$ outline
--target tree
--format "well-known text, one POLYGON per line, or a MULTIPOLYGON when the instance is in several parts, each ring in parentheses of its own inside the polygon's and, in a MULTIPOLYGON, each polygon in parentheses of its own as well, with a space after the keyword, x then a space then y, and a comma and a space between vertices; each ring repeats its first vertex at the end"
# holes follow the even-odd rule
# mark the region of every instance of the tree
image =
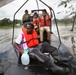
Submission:
MULTIPOLYGON (((13 25, 13 20, 12 22, 9 18, 5 18, 1 20, 0 21, 0 26, 6 26, 13 25)), ((21 24, 21 20, 16 19, 15 22, 15 24, 21 24)))
POLYGON ((15 19, 15 24, 19 24, 17 23, 21 24, 21 20, 15 19))
POLYGON ((0 26, 2 26, 11 25, 12 23, 12 21, 10 19, 6 18, 2 19, 0 22, 0 26))
POLYGON ((58 7, 64 5, 64 8, 66 8, 70 10, 71 11, 67 11, 66 9, 66 11, 68 15, 68 19, 70 17, 72 17, 73 21, 73 23, 71 31, 73 31, 74 27, 76 20, 75 22, 76 18, 76 0, 64 0, 66 1, 61 1, 59 5, 58 6, 58 7), (70 6, 67 5, 71 4, 70 5, 70 6), (73 18, 74 18, 74 19, 73 20, 73 18))
MULTIPOLYGON (((59 7, 64 6, 64 10, 63 11, 64 11, 67 18, 73 18, 76 14, 76 6, 75 8, 76 4, 76 0, 60 0, 60 2, 57 6, 59 7)), ((61 11, 60 13, 60 11, 56 13, 59 14, 63 12, 61 11)))

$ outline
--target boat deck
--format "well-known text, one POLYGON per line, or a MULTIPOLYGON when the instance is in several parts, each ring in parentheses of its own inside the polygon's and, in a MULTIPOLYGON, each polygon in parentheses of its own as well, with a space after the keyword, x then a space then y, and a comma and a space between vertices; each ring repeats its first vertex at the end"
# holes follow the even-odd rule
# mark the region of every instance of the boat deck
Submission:
MULTIPOLYGON (((11 43, 9 47, 8 46, 5 52, 0 53, 0 72, 2 72, 3 70, 4 74, 5 75, 55 75, 50 71, 45 69, 42 65, 38 63, 34 64, 29 64, 28 66, 18 65, 17 61, 18 63, 18 57, 17 57, 14 49, 11 43)), ((57 48, 58 48, 59 44, 58 38, 53 34, 52 33, 51 45, 57 48)), ((68 49, 67 46, 66 48, 64 44, 61 44, 59 51, 67 52, 69 54, 67 54, 63 56, 72 55, 68 49)))

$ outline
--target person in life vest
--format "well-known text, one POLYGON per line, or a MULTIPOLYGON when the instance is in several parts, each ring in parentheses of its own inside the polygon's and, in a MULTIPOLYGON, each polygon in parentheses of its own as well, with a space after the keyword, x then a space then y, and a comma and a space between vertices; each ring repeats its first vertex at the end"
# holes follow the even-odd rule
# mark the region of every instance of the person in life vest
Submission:
POLYGON ((47 33, 47 40, 50 44, 51 36, 50 34, 51 30, 51 26, 50 28, 51 24, 52 14, 51 8, 49 8, 50 10, 50 16, 47 12, 45 8, 42 12, 42 14, 39 20, 39 24, 40 34, 40 41, 43 42, 43 33, 45 29, 47 33))
POLYGON ((55 57, 58 56, 59 56, 57 48, 54 47, 49 45, 49 43, 45 42, 39 44, 38 39, 38 37, 36 31, 34 29, 34 25, 32 23, 28 23, 28 25, 27 23, 25 28, 22 28, 22 31, 23 33, 19 35, 14 44, 14 46, 19 52, 21 56, 24 52, 24 49, 28 49, 29 51, 29 53, 28 53, 30 57, 34 59, 39 61, 39 62, 43 63, 45 67, 46 67, 50 70, 54 72, 56 72, 63 73, 68 72, 69 69, 67 68, 60 67, 55 64, 49 56, 44 54, 44 52, 47 52, 51 54, 51 56, 54 56, 52 57, 56 56, 55 57), (22 42, 23 48, 20 48, 19 46, 22 42))
POLYGON ((28 10, 25 10, 25 13, 22 17, 22 25, 26 24, 25 23, 30 21, 30 13, 29 15, 28 10))
POLYGON ((34 28, 39 35, 39 18, 37 13, 36 11, 33 15, 33 19, 32 23, 34 26, 34 28))

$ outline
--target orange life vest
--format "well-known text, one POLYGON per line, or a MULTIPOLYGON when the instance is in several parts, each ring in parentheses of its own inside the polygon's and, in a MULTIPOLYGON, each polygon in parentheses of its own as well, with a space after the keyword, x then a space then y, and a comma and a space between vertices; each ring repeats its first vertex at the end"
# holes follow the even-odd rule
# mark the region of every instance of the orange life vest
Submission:
POLYGON ((39 19, 37 18, 38 19, 33 19, 33 23, 32 21, 33 25, 37 25, 38 27, 39 23, 39 19))
POLYGON ((28 47, 30 48, 31 47, 37 46, 39 44, 38 37, 38 36, 35 30, 33 30, 32 34, 27 34, 26 29, 27 28, 22 28, 22 30, 24 34, 24 36, 27 42, 26 42, 28 47), (28 41, 29 41, 29 42, 28 43, 28 41))
POLYGON ((51 22, 51 17, 50 16, 46 16, 44 20, 44 17, 42 15, 39 20, 39 24, 40 28, 42 26, 50 26, 51 22))

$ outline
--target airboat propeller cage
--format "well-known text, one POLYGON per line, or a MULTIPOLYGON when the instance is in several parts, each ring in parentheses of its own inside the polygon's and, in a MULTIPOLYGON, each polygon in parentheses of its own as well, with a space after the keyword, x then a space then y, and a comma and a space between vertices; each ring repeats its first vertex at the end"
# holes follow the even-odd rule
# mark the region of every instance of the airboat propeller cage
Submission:
MULTIPOLYGON (((14 40, 14 26, 15 26, 15 17, 18 12, 29 0, 27 0, 23 3, 23 5, 21 5, 21 7, 15 13, 13 18, 13 33, 12 33, 12 45, 13 45, 13 47, 15 46, 13 44, 14 41, 13 40, 14 40)), ((54 18, 56 24, 56 28, 57 28, 58 36, 59 37, 59 42, 60 42, 59 47, 58 47, 58 50, 60 47, 61 46, 61 39, 60 39, 59 29, 58 29, 57 21, 56 21, 55 13, 54 13, 54 10, 52 9, 53 12, 54 18)), ((34 11, 42 11, 43 9, 41 9, 39 10, 39 7, 38 7, 39 5, 38 5, 38 1, 36 0, 37 6, 38 7, 38 10, 32 10, 33 13, 34 11)), ((45 6, 47 6, 48 8, 50 8, 46 3, 43 2, 42 0, 39 0, 40 2, 43 3, 45 6)), ((51 29, 51 26, 50 26, 51 29)), ((17 54, 17 51, 16 54, 17 54)), ((15 48, 14 48, 15 49, 15 48)), ((16 51, 16 50, 15 50, 16 51)), ((17 56, 18 56, 18 55, 17 56)))

